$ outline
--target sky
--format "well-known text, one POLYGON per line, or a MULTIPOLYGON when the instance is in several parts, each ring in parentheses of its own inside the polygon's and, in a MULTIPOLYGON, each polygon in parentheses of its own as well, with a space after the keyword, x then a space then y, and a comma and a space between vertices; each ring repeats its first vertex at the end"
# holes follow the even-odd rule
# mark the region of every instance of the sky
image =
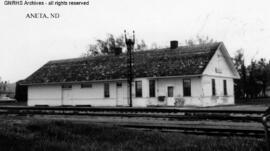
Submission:
POLYGON ((223 41, 230 55, 234 56, 236 50, 243 48, 247 62, 253 59, 264 58, 269 59, 270 53, 268 44, 270 44, 270 0, 181 0, 90 0, 90 6, 10 6, 4 5, 4 0, 0 1, 0 77, 4 80, 11 82, 15 82, 26 78, 50 60, 62 59, 80 57, 87 49, 89 45, 94 43, 96 39, 104 39, 108 33, 115 35, 121 35, 125 29, 130 33, 135 30, 137 39, 143 39, 149 47, 154 43, 161 47, 169 46, 170 40, 178 40, 181 45, 185 45, 185 40, 194 38, 198 35, 203 36, 207 36, 217 41, 223 41), (40 13, 60 13, 60 19, 31 19, 25 18, 27 13, 40 13))

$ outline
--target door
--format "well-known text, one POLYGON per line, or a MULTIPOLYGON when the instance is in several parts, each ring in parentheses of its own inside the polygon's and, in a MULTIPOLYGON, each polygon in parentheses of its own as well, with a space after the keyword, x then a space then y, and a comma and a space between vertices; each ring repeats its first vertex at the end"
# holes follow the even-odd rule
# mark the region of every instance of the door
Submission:
POLYGON ((174 104, 174 100, 175 102, 174 97, 174 87, 172 86, 168 86, 167 89, 167 98, 168 96, 167 101, 167 105, 169 106, 173 106, 174 104))
POLYGON ((62 105, 73 105, 72 94, 72 87, 70 86, 63 86, 62 89, 62 105))
POLYGON ((124 90, 122 84, 122 82, 117 82, 116 85, 116 105, 119 106, 127 106, 128 105, 127 100, 124 99, 124 90))

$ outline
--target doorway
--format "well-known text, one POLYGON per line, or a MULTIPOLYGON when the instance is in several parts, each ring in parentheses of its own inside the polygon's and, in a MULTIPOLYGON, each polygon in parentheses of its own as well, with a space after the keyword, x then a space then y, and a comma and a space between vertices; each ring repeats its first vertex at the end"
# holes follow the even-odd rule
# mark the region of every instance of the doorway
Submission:
POLYGON ((72 85, 63 85, 62 88, 62 105, 72 105, 73 102, 72 97, 72 85))
POLYGON ((116 85, 116 105, 119 106, 128 106, 127 100, 124 99, 124 94, 123 83, 121 82, 117 82, 116 85))
POLYGON ((167 105, 170 106, 174 106, 174 101, 175 103, 174 96, 174 87, 172 86, 168 86, 167 89, 167 105))

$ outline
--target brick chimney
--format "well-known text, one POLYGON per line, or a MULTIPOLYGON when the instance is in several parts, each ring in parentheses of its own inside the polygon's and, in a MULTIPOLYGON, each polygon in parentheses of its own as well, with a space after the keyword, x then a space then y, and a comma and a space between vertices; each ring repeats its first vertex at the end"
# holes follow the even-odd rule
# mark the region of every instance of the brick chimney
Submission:
POLYGON ((122 54, 122 48, 120 47, 116 47, 114 50, 114 54, 117 56, 121 54, 122 54))
POLYGON ((174 41, 170 41, 170 49, 174 49, 178 48, 178 41, 176 40, 172 40, 174 41))

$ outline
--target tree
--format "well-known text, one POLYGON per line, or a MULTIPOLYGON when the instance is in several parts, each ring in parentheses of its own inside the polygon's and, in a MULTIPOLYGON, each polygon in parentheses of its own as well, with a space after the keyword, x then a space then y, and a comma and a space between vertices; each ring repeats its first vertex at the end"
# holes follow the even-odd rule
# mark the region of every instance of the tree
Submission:
POLYGON ((251 59, 251 64, 247 67, 248 73, 248 79, 247 83, 248 81, 247 91, 249 98, 256 98, 260 90, 258 89, 260 88, 259 84, 257 80, 257 76, 256 61, 252 60, 251 59))
POLYGON ((241 66, 241 70, 240 74, 241 72, 240 76, 241 74, 240 82, 239 87, 240 85, 240 89, 242 92, 240 95, 242 94, 242 97, 246 99, 247 101, 247 72, 245 64, 243 63, 241 66))
POLYGON ((99 55, 99 51, 98 50, 97 45, 94 45, 90 44, 88 49, 86 53, 83 54, 83 56, 95 56, 99 55))
POLYGON ((207 36, 203 36, 197 35, 195 39, 191 39, 185 40, 186 45, 189 46, 193 46, 197 44, 205 44, 212 43, 216 42, 214 39, 210 38, 207 36))
MULTIPOLYGON (((124 35, 121 35, 117 37, 113 36, 115 35, 109 34, 108 34, 106 38, 104 40, 100 39, 97 39, 95 44, 90 44, 88 49, 86 53, 83 54, 83 56, 90 56, 103 55, 114 54, 115 50, 120 47, 120 48, 124 48, 126 44, 125 45, 125 40, 124 35)), ((144 40, 136 40, 135 48, 134 49, 135 51, 139 51, 147 49, 147 46, 144 40)))
POLYGON ((266 88, 269 81, 270 75, 269 63, 266 62, 266 59, 262 58, 258 60, 251 60, 251 64, 247 66, 248 80, 248 85, 247 87, 250 98, 265 97, 266 97, 266 88))
POLYGON ((240 73, 242 65, 244 65, 244 50, 242 49, 238 49, 240 50, 237 50, 235 55, 233 59, 234 65, 237 71, 240 73))
POLYGON ((235 79, 234 81, 235 85, 234 90, 235 88, 235 97, 239 99, 240 98, 246 98, 247 92, 246 85, 247 81, 247 77, 246 74, 247 74, 244 58, 244 53, 243 49, 238 49, 240 50, 237 50, 235 55, 233 59, 234 65, 240 76, 240 79, 235 79))
POLYGON ((266 59, 261 58, 258 62, 259 73, 258 78, 262 83, 262 93, 263 97, 266 97, 266 89, 268 81, 268 80, 270 77, 268 76, 269 74, 269 69, 267 69, 267 66, 266 59))
POLYGON ((146 44, 144 40, 139 41, 141 42, 138 41, 134 44, 136 44, 135 49, 135 51, 146 50, 148 47, 146 44))
POLYGON ((236 50, 236 54, 233 59, 235 67, 240 75, 240 79, 238 79, 234 80, 235 84, 235 94, 236 98, 249 98, 266 97, 266 89, 268 82, 269 84, 270 72, 270 61, 267 63, 266 59, 260 58, 262 59, 256 60, 252 59, 250 63, 251 64, 245 65, 243 49, 236 50))
POLYGON ((158 43, 152 43, 151 45, 151 49, 158 49, 159 48, 157 44, 158 43))
POLYGON ((6 81, 1 81, 1 77, 0 80, 0 93, 1 91, 4 92, 7 90, 7 86, 8 82, 6 81))

